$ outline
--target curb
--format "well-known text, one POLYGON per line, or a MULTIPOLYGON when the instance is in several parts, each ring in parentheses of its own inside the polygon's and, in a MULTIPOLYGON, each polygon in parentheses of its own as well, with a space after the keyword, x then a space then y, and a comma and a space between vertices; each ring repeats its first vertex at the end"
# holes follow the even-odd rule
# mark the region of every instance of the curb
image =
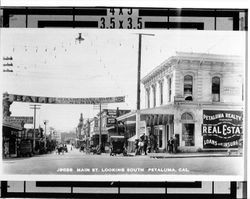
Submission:
POLYGON ((150 158, 160 159, 169 158, 194 158, 209 157, 244 157, 241 155, 235 155, 237 154, 233 155, 220 154, 216 155, 215 154, 213 155, 187 155, 183 156, 185 155, 180 156, 176 155, 177 156, 150 156, 150 158))

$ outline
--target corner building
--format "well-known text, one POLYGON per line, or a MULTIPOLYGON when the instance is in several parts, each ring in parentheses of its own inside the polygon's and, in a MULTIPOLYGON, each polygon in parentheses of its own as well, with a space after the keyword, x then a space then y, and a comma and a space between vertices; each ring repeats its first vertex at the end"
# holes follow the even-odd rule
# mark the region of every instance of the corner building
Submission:
POLYGON ((179 148, 182 151, 196 151, 200 149, 205 149, 237 148, 242 144, 243 126, 244 100, 244 61, 238 56, 234 56, 211 54, 193 53, 177 52, 176 55, 171 57, 154 69, 141 80, 145 90, 145 109, 140 110, 141 120, 146 121, 147 134, 156 134, 158 147, 161 152, 167 150, 167 141, 172 137, 177 137, 179 148))

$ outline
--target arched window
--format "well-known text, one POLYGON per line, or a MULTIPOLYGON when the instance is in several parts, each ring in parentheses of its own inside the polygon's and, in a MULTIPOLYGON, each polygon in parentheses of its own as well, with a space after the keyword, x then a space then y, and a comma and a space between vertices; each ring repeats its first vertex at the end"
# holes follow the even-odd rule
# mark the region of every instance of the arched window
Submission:
POLYGON ((193 116, 189 113, 185 112, 187 113, 183 113, 181 117, 182 123, 182 139, 184 142, 186 147, 187 146, 194 146, 195 144, 195 138, 194 140, 195 136, 194 135, 195 125, 193 121, 193 116))
POLYGON ((213 77, 212 80, 212 101, 215 102, 219 102, 220 100, 220 78, 218 77, 213 77))
POLYGON ((147 101, 147 108, 150 108, 150 89, 148 89, 150 88, 146 89, 147 101))
POLYGON ((184 77, 184 94, 185 100, 187 100, 192 101, 193 99, 193 77, 191 75, 187 75, 185 76, 184 77))
POLYGON ((152 88, 153 92, 153 107, 157 106, 156 105, 156 87, 155 84, 152 88))
POLYGON ((172 82, 171 78, 168 78, 168 102, 171 102, 172 86, 171 84, 172 84, 171 80, 172 82))
POLYGON ((159 83, 159 88, 160 94, 159 92, 160 96, 159 95, 160 98, 160 105, 164 104, 163 103, 163 83, 161 80, 159 83))
POLYGON ((193 116, 189 113, 183 113, 181 117, 181 120, 193 120, 193 116))

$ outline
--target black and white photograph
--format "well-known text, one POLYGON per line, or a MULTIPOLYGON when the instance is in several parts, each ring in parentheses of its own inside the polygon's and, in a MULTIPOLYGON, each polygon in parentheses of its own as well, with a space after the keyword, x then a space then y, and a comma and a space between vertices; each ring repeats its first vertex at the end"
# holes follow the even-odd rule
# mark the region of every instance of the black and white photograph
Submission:
POLYGON ((214 177, 224 177, 231 176, 239 180, 244 180, 244 166, 245 82, 246 36, 244 31, 232 31, 152 30, 63 29, 12 29, 1 29, 1 48, 3 104, 2 157, 1 165, 3 177, 28 175, 47 176, 67 176, 71 179, 87 180, 93 177, 105 179, 111 176, 125 177, 130 180, 137 180, 141 177, 156 179, 168 179, 172 176, 177 177, 187 176, 194 180, 201 176, 214 177))

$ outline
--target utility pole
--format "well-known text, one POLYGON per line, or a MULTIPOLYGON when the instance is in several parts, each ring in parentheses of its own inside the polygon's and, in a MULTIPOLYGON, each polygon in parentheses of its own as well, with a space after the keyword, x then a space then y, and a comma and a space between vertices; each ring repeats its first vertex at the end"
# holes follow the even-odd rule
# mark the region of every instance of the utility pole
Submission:
POLYGON ((35 136, 36 122, 36 111, 38 108, 39 110, 41 105, 34 104, 36 105, 30 105, 30 109, 34 109, 34 118, 33 133, 33 154, 35 151, 35 142, 36 144, 35 140, 36 136, 35 136))
POLYGON ((101 114, 102 108, 101 110, 102 106, 101 108, 101 101, 99 107, 100 105, 100 113, 99 111, 100 117, 100 129, 99 142, 99 147, 101 153, 102 140, 101 136, 102 138, 102 119, 101 114))
POLYGON ((141 78, 141 55, 142 39, 142 35, 150 36, 154 36, 154 34, 148 34, 140 33, 137 35, 139 35, 138 52, 138 62, 137 79, 137 103, 136 120, 136 138, 138 139, 140 135, 140 96, 141 90, 140 88, 141 84, 140 86, 141 78))

